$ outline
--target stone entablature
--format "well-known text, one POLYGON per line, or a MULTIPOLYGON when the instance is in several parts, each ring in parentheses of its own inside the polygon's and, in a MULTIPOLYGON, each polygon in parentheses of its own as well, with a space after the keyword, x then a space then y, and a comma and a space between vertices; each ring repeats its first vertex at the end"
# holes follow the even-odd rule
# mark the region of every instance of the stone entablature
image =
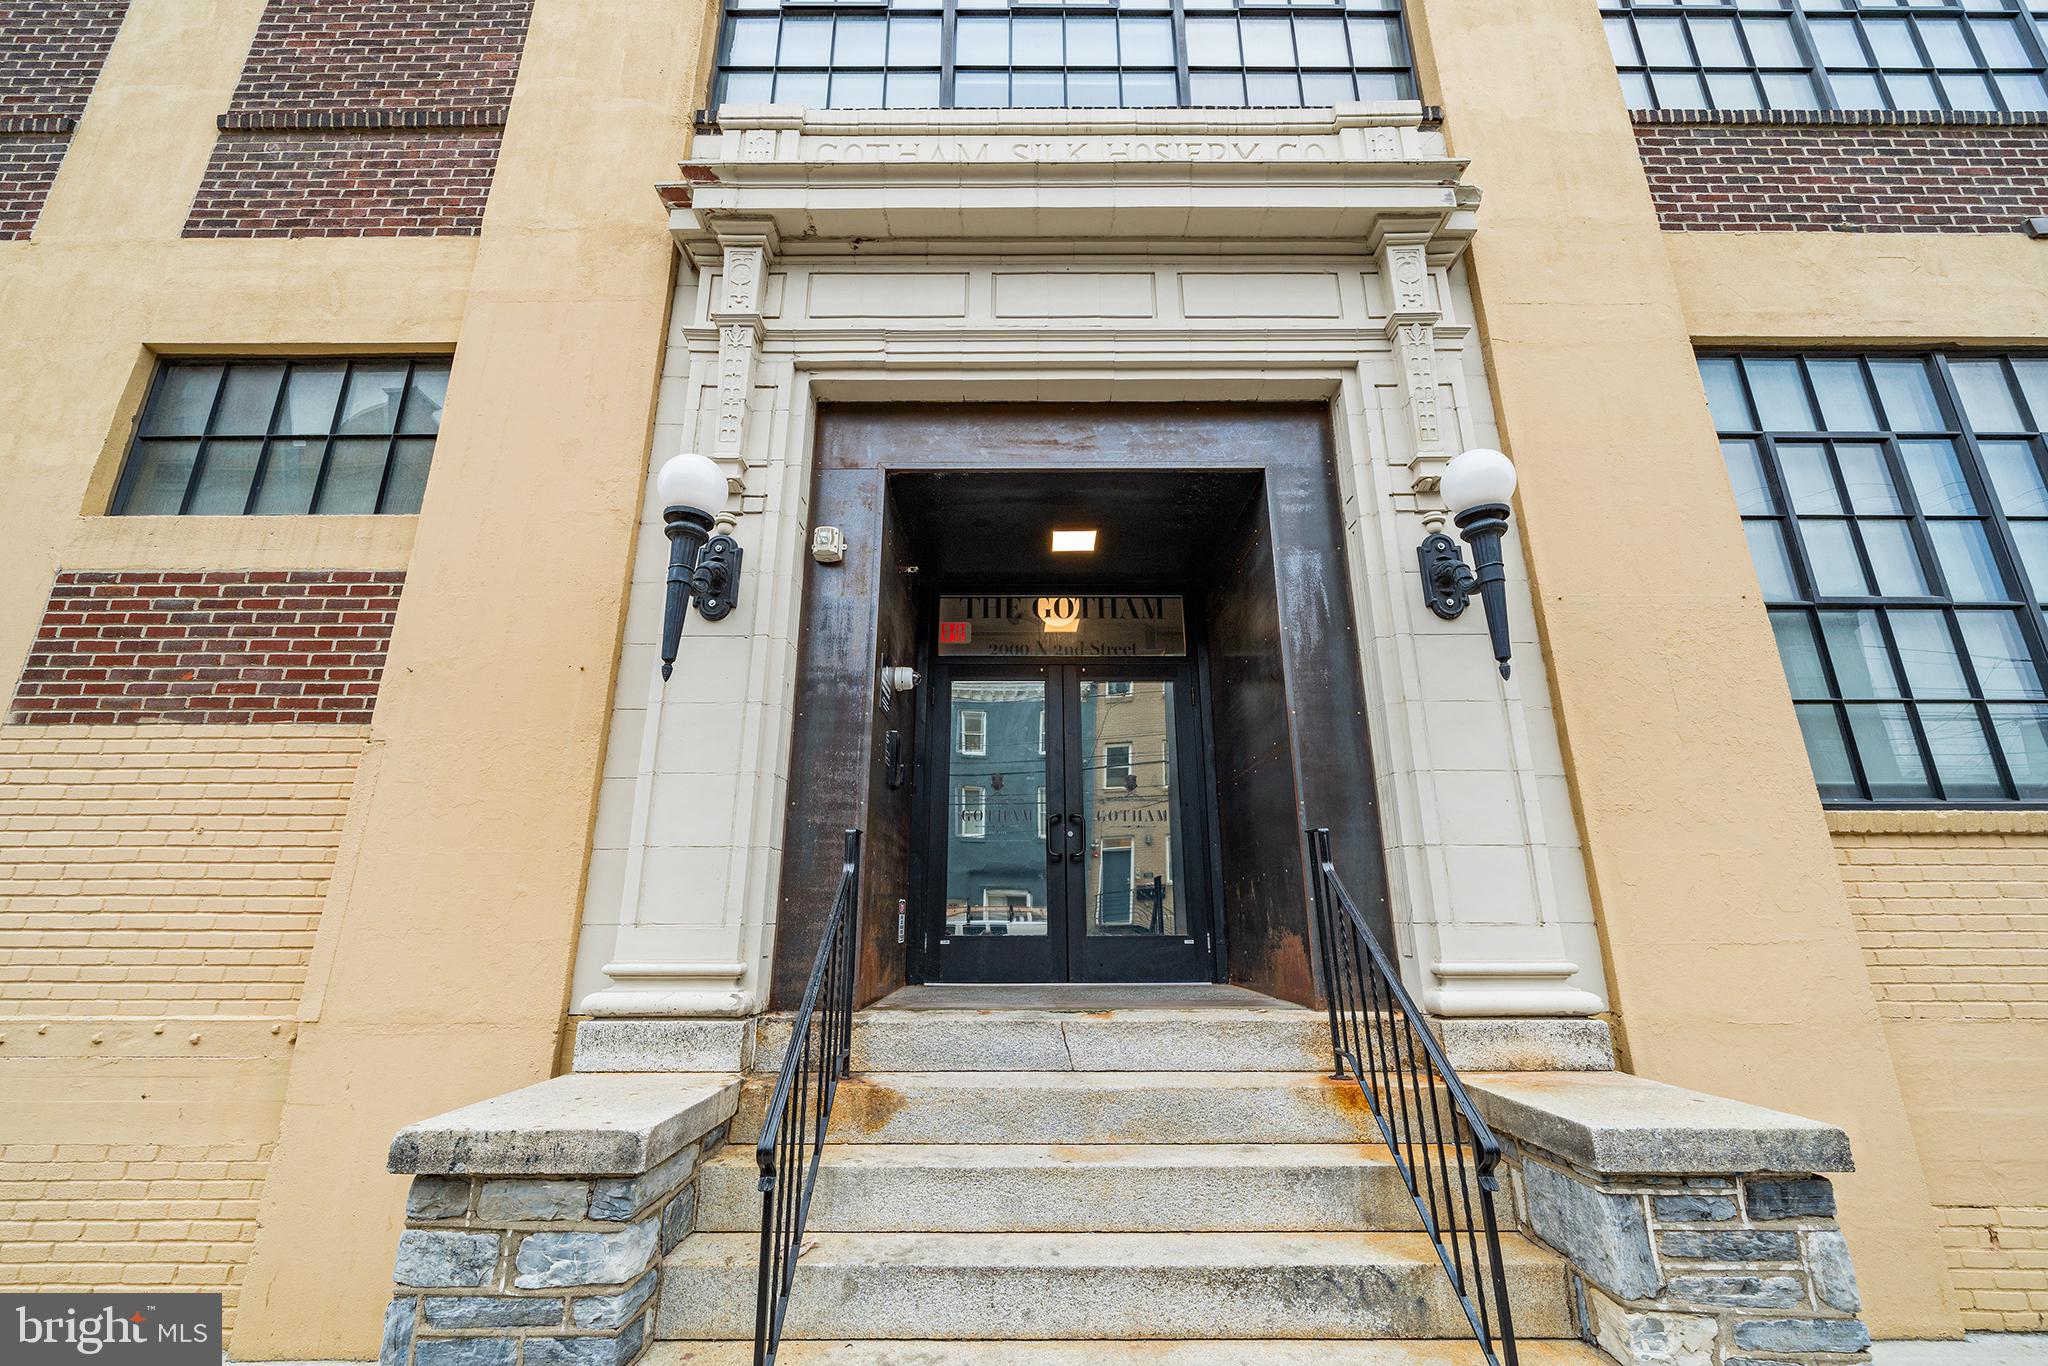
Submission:
POLYGON ((1102 110, 942 110, 888 113, 729 105, 720 109, 719 134, 702 138, 679 183, 663 187, 678 241, 699 265, 716 258, 720 221, 738 215, 768 222, 791 244, 861 239, 863 252, 918 250, 927 242, 1060 238, 1070 248, 1147 239, 1239 241, 1267 251, 1287 241, 1364 244, 1393 225, 1426 241, 1442 238, 1452 256, 1473 229, 1478 196, 1418 103, 1344 103, 1332 111, 1102 110))

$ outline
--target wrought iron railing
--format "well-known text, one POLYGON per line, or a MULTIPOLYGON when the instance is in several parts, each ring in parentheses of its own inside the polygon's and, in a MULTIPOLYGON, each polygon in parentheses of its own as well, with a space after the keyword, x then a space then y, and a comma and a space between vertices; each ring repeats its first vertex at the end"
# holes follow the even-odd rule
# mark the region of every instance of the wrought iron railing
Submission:
POLYGON ((762 1207, 754 1352, 755 1366, 770 1366, 775 1361, 838 1082, 849 1071, 856 968, 861 831, 847 830, 840 880, 800 1005, 793 1020, 785 1052, 756 1146, 762 1207))
POLYGON ((1517 1366, 1518 1361, 1495 1206, 1502 1152, 1391 961, 1346 890, 1332 862, 1328 829, 1307 831, 1312 893, 1322 953, 1336 1077, 1355 1077, 1488 1365, 1517 1366))

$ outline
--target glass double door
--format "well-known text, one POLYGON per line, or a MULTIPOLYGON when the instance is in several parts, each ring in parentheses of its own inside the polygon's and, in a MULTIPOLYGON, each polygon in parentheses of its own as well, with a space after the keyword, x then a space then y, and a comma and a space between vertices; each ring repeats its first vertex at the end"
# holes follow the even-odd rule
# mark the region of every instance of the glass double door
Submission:
POLYGON ((928 913, 938 915, 935 979, 948 982, 1207 981, 1213 977, 1213 939, 1203 835, 1207 806, 1193 670, 1180 660, 1127 664, 962 663, 942 666, 934 687, 945 752, 934 766, 945 800, 932 803, 934 864, 928 913))

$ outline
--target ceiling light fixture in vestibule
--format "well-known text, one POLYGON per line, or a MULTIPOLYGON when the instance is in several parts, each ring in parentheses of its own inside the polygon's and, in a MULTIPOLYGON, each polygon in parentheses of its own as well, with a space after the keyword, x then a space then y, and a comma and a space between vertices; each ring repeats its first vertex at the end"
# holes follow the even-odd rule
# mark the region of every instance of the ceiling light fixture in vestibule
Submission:
POLYGON ((1098 533, 1097 528, 1083 529, 1054 529, 1051 533, 1051 550, 1055 553, 1091 553, 1095 551, 1098 533))

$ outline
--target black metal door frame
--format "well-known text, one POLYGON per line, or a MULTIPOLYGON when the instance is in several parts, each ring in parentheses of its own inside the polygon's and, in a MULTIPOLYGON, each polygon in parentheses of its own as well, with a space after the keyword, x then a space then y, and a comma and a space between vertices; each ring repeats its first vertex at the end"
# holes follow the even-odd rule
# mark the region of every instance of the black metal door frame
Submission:
POLYGON ((943 594, 1043 589, 1057 585, 1007 581, 929 585, 921 601, 920 667, 929 682, 920 691, 912 906, 909 913, 908 976, 912 982, 1218 982, 1226 980, 1223 929, 1216 898, 1215 832, 1216 802, 1201 588, 1192 584, 1121 584, 1098 591, 1179 594, 1186 607, 1190 654, 1183 658, 1021 661, 999 657, 940 657, 936 650, 937 599, 943 594), (1024 953, 1021 939, 1003 939, 1001 951, 957 937, 944 944, 953 734, 952 687, 957 677, 1043 679, 1046 689, 1048 824, 1060 817, 1060 877, 1048 877, 1048 933, 1039 954, 1024 953), (1077 930, 1085 911, 1088 831, 1079 830, 1078 845, 1066 819, 1081 796, 1079 682, 1169 682, 1177 687, 1176 723, 1182 736, 1173 777, 1181 861, 1190 934, 1177 937, 1172 954, 1158 954, 1163 944, 1134 939, 1129 945, 1077 930))

